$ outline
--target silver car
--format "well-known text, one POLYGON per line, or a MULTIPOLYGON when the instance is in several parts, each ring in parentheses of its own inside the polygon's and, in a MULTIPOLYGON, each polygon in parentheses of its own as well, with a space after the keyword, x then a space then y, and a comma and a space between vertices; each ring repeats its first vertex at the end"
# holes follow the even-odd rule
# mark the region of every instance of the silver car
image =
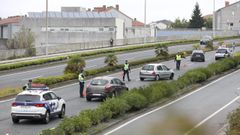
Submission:
POLYGON ((103 76, 105 77, 97 77, 91 80, 87 87, 86 92, 86 100, 91 102, 92 98, 99 98, 104 99, 108 97, 112 97, 117 96, 123 92, 128 90, 128 88, 125 84, 124 82, 123 82, 119 79, 115 77, 103 76))
POLYGON ((171 68, 170 70, 166 65, 159 63, 155 63, 157 64, 148 64, 143 66, 140 72, 140 80, 143 81, 145 79, 152 79, 156 80, 165 79, 171 79, 171 81, 174 77, 174 72, 171 68))

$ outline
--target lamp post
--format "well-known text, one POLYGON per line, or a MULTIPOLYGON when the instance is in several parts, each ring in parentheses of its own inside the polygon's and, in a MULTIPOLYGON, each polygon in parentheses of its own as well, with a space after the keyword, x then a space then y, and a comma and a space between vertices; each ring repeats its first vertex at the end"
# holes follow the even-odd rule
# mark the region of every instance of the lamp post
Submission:
POLYGON ((46 47, 45 45, 46 49, 46 55, 48 55, 48 0, 46 0, 46 47))
POLYGON ((147 5, 146 0, 144 0, 144 45, 146 42, 146 33, 147 35, 146 28, 146 3, 147 5))
POLYGON ((215 0, 213 0, 213 16, 212 25, 213 35, 213 39, 215 36, 216 25, 215 20, 215 0))

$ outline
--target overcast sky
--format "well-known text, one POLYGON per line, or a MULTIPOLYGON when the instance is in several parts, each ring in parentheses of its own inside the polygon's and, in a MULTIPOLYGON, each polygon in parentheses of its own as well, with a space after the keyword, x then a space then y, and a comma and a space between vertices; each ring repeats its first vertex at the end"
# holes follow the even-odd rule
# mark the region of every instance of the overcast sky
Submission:
MULTIPOLYGON (((190 19, 195 3, 198 2, 203 15, 211 14, 213 10, 213 0, 147 0, 147 22, 155 21, 164 19, 168 19, 174 21, 177 17, 182 18, 190 19)), ((60 11, 61 6, 78 6, 87 8, 91 8, 104 5, 110 6, 114 6, 119 3, 120 7, 120 10, 129 16, 133 18, 137 18, 139 20, 143 22, 144 18, 144 0, 49 0, 49 11, 60 11)), ((20 15, 24 15, 28 12, 41 12, 46 10, 45 4, 46 0, 1 0, 0 11, 0 17, 5 18, 9 16, 20 15)), ((216 0, 216 10, 224 6, 225 0, 216 0)), ((229 0, 230 4, 240 0, 229 0)))

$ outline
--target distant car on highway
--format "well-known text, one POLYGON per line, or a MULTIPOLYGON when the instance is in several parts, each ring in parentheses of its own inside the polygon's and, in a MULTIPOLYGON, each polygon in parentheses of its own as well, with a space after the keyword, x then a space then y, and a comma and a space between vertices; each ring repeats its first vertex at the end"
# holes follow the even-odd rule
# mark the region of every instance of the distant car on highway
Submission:
POLYGON ((204 37, 200 39, 200 45, 207 45, 209 43, 213 43, 213 38, 210 36, 204 36, 204 37))
POLYGON ((232 56, 231 55, 231 50, 229 48, 225 48, 219 47, 221 48, 218 48, 215 54, 215 60, 221 59, 224 58, 232 56))
POLYGON ((97 77, 91 80, 89 84, 87 85, 86 92, 86 100, 91 102, 92 98, 97 98, 106 99, 108 97, 112 97, 117 96, 123 92, 128 90, 128 88, 125 84, 124 82, 123 82, 119 79, 115 77, 104 76, 102 77, 97 77))
POLYGON ((192 54, 191 55, 191 61, 198 61, 205 62, 205 56, 203 50, 193 50, 192 54))
POLYGON ((59 118, 63 118, 65 114, 66 104, 64 100, 56 95, 53 91, 37 90, 27 90, 20 93, 16 96, 15 100, 12 104, 11 111, 11 115, 13 123, 18 123, 22 119, 39 119, 43 120, 44 124, 49 122, 51 117, 57 115, 58 115, 59 118))
POLYGON ((174 71, 166 66, 166 65, 159 63, 155 63, 153 64, 148 64, 143 66, 140 72, 139 77, 140 75, 140 80, 142 81, 146 79, 150 79, 159 80, 164 78, 164 79, 168 78, 166 79, 173 79, 174 77, 174 71))

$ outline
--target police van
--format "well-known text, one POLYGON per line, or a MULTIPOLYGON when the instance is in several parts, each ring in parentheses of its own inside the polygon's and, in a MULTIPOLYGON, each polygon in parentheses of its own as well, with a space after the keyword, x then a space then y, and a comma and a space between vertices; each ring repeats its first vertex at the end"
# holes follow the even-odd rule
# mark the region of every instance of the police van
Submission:
POLYGON ((41 120, 45 123, 47 124, 50 120, 51 117, 54 116, 58 115, 59 118, 63 118, 65 114, 66 104, 64 100, 60 97, 57 96, 53 91, 47 90, 27 90, 20 93, 16 96, 15 100, 12 104, 11 111, 11 115, 13 123, 18 123, 22 119, 37 119, 41 120))

